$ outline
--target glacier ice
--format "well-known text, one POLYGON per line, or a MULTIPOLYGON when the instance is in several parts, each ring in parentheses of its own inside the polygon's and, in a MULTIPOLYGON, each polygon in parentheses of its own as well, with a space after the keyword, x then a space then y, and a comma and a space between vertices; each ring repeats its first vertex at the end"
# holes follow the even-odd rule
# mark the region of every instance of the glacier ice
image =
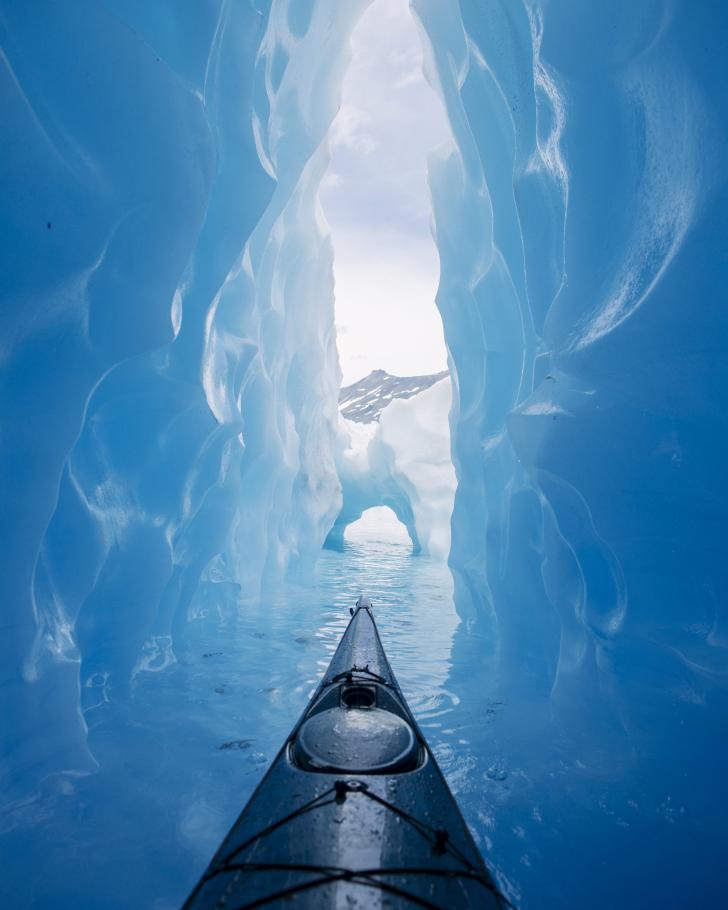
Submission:
POLYGON ((407 529, 415 553, 423 552, 442 559, 448 557, 450 549, 450 523, 456 484, 452 462, 448 420, 451 403, 451 388, 449 379, 441 374, 424 377, 392 377, 382 371, 375 371, 365 380, 348 388, 342 415, 336 460, 338 475, 342 485, 342 507, 327 538, 327 546, 342 549, 346 528, 361 517, 365 511, 381 506, 388 506, 407 529), (346 419, 345 413, 353 414, 355 419, 346 419))
POLYGON ((458 16, 434 0, 413 0, 429 43, 428 76, 444 95, 454 140, 431 157, 431 180, 441 274, 439 297, 454 380, 453 451, 458 478, 451 559, 461 613, 471 629, 459 660, 478 665, 473 638, 483 636, 484 687, 507 704, 482 748, 518 771, 519 782, 493 787, 480 808, 493 819, 488 842, 523 906, 683 904, 720 895, 726 787, 720 769, 728 746, 725 539, 726 494, 720 467, 726 451, 726 195, 726 93, 722 56, 728 16, 719 4, 678 2, 591 4, 460 0, 458 16), (541 850, 549 831, 560 839, 547 864, 541 850))
POLYGON ((51 771, 91 769, 81 708, 96 704, 142 669, 159 669, 174 659, 171 635, 183 632, 187 609, 201 579, 238 584, 244 597, 255 598, 288 569, 306 575, 337 512, 340 493, 333 458, 339 377, 334 335, 330 243, 323 228, 316 192, 327 161, 325 138, 337 106, 337 88, 347 61, 347 35, 364 4, 331 7, 307 2, 180 5, 87 1, 62 9, 52 3, 2 3, 3 78, 7 141, 3 149, 3 356, 2 511, 4 632, 1 643, 3 717, 12 732, 3 739, 2 779, 5 796, 24 792, 51 771))
MULTIPOLYGON (((434 230, 441 262, 439 306, 444 323, 452 386, 451 436, 458 489, 455 491, 450 560, 461 624, 446 633, 452 698, 439 753, 473 830, 515 901, 526 908, 587 905, 681 907, 721 899, 727 739, 725 461, 727 160, 724 49, 728 14, 716 1, 412 0, 427 46, 427 75, 445 100, 453 144, 431 155, 434 230)), ((287 571, 303 585, 342 504, 330 248, 316 198, 346 59, 346 38, 367 0, 0 2, 4 129, 0 168, 2 188, 1 433, 2 636, 0 638, 2 829, 15 838, 9 856, 32 857, 49 811, 36 798, 52 772, 66 771, 58 792, 67 793, 96 760, 86 742, 94 717, 106 705, 122 713, 128 685, 180 706, 164 679, 197 690, 175 662, 191 614, 206 623, 208 602, 250 602, 249 617, 269 610, 279 629, 272 592, 287 571)), ((387 418, 374 448, 402 485, 420 468, 387 418)), ((201 838, 211 816, 198 780, 176 765, 189 805, 180 837, 201 838)), ((418 403, 397 404, 420 431, 418 403)), ((371 463, 357 463, 351 474, 371 484, 371 463)), ((249 717, 275 726, 253 698, 249 717)))

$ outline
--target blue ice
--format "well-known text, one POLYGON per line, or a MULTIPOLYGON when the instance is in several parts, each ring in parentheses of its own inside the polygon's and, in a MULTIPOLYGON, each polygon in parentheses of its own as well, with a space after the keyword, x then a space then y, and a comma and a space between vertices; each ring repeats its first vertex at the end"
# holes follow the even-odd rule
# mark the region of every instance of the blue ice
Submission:
POLYGON ((8 907, 176 907, 303 706, 342 628, 348 602, 363 585, 384 603, 379 621, 392 662, 500 885, 518 906, 676 907, 721 901, 728 725, 726 494, 728 315, 725 305, 728 149, 724 63, 728 14, 715 0, 636 0, 597 5, 567 0, 412 0, 425 42, 428 78, 444 100, 454 141, 430 158, 434 230, 442 267, 439 293, 452 379, 451 427, 457 480, 450 569, 393 541, 350 542, 341 554, 319 550, 342 505, 335 460, 339 374, 333 325, 332 251, 317 200, 351 32, 367 0, 252 0, 248 3, 0 0, 3 142, 0 151, 0 420, 0 782, 1 896, 8 907))

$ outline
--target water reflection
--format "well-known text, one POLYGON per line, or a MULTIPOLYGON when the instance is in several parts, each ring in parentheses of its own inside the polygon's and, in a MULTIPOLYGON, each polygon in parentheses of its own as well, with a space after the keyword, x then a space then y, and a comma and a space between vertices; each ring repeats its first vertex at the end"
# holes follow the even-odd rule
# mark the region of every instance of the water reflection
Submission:
POLYGON ((451 680, 451 654, 458 621, 452 602, 452 579, 444 563, 412 555, 408 537, 398 541, 385 533, 349 541, 343 552, 323 551, 313 586, 289 586, 275 598, 237 610, 235 590, 230 585, 209 583, 198 603, 199 618, 189 627, 184 645, 176 648, 177 662, 158 672, 140 671, 128 694, 111 691, 86 712, 90 745, 100 765, 98 773, 82 778, 68 775, 48 780, 42 791, 6 818, 0 850, 7 873, 0 884, 0 895, 7 906, 97 908, 177 909, 280 747, 327 666, 349 618, 349 609, 363 590, 372 598, 383 643, 401 686, 435 752, 456 785, 463 761, 453 737, 464 739, 451 720, 460 697, 451 680))

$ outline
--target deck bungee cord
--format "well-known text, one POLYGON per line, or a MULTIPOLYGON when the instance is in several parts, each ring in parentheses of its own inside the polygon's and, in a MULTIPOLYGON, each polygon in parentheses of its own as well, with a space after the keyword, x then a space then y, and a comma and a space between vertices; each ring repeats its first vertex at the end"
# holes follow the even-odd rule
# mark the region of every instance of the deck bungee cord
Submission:
POLYGON ((478 851, 441 772, 401 692, 384 653, 368 599, 361 596, 326 674, 294 729, 186 903, 185 910, 244 910, 277 904, 302 908, 367 907, 423 907, 435 910, 462 908, 511 908, 512 904, 499 892, 478 851))

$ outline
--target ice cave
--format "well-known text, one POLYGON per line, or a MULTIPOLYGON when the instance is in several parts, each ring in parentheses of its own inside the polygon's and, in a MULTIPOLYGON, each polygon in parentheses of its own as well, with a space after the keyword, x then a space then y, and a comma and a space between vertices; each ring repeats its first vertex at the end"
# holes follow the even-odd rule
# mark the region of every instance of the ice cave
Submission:
POLYGON ((728 457, 728 125, 725 71, 728 9, 716 0, 189 0, 0 0, 2 143, 0 147, 0 614, 0 904, 30 910, 174 910, 183 904, 320 683, 360 593, 374 601, 380 635, 397 679, 505 904, 525 910, 719 906, 728 840, 728 495, 721 473, 728 457), (419 115, 406 99, 390 118, 406 135, 396 151, 378 147, 377 184, 336 209, 336 149, 374 151, 367 116, 342 100, 358 28, 389 41, 402 14, 417 34, 417 62, 388 52, 404 77, 379 84, 382 108, 402 98, 418 78, 442 113, 443 142, 414 132, 419 115), (436 259, 431 271, 417 267, 415 246, 398 246, 377 218, 405 181, 401 165, 420 149, 427 185, 410 194, 436 259), (393 352, 407 340, 416 356, 436 323, 445 363, 397 368, 362 358, 360 374, 346 374, 345 357, 361 332, 393 352), (356 225, 373 218, 382 253, 372 254, 356 225), (409 294, 432 297, 421 311, 397 306, 409 294), (335 307, 344 296, 352 304, 345 332, 335 307))

